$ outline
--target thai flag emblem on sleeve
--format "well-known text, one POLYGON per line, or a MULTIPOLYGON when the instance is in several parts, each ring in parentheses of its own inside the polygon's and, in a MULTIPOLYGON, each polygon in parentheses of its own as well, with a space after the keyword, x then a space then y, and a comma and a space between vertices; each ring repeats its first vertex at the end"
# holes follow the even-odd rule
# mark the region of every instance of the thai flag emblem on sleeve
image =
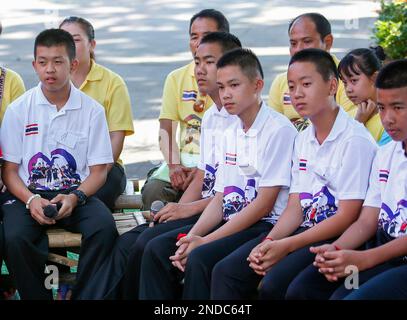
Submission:
POLYGON ((386 182, 388 181, 389 173, 389 172, 390 171, 382 169, 384 170, 379 170, 379 181, 382 182, 386 182))
POLYGON ((236 160, 237 154, 231 153, 227 153, 226 152, 225 163, 231 165, 236 165, 236 160))
POLYGON ((197 91, 193 90, 184 90, 182 96, 182 101, 196 101, 197 95, 197 91))
POLYGON ((291 99, 289 94, 288 93, 284 93, 283 98, 283 104, 286 105, 291 105, 291 99))
POLYGON ((34 135, 38 134, 39 132, 38 128, 38 124, 28 124, 30 125, 26 125, 25 130, 25 136, 34 135))
POLYGON ((299 159, 299 170, 304 171, 306 171, 307 161, 306 159, 299 159))

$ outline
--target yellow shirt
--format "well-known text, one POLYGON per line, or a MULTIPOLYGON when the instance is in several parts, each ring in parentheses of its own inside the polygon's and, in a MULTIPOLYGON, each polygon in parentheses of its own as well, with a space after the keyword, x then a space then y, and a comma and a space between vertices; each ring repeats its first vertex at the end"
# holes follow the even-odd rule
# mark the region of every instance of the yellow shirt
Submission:
MULTIPOLYGON (((382 125, 380 117, 378 113, 377 113, 369 119, 365 124, 365 126, 371 134, 376 141, 379 142, 382 138, 384 131, 383 125, 382 125)), ((356 109, 349 113, 354 118, 357 112, 357 108, 354 108, 356 109)))
MULTIPOLYGON (((202 96, 199 92, 197 83, 194 74, 194 60, 191 63, 173 71, 167 77, 164 86, 162 100, 162 105, 159 119, 168 119, 180 123, 179 142, 181 164, 188 167, 192 167, 197 166, 199 158, 200 149, 199 145, 202 119, 204 113, 213 103, 209 96, 202 96), (201 101, 204 105, 204 109, 201 113, 194 110, 194 103, 201 101)), ((151 177, 162 180, 169 181, 168 172, 168 166, 164 163, 156 173, 151 177)))
MULTIPOLYGON (((134 133, 133 120, 130 98, 127 87, 123 79, 119 75, 108 69, 98 64, 93 59, 91 63, 91 68, 85 80, 82 84, 79 89, 100 103, 105 109, 105 113, 107 121, 109 132, 118 131, 125 131, 126 136, 130 135, 134 133)), ((123 164, 121 159, 118 159, 117 163, 123 164)))
MULTIPOLYGON (((25 88, 24 83, 21 77, 15 72, 9 69, 5 68, 6 72, 3 95, 0 112, 0 122, 2 121, 7 107, 10 103, 16 99, 25 92, 25 88)), ((0 74, 1 76, 1 69, 0 74)))
MULTIPOLYGON (((277 111, 287 116, 291 120, 293 120, 301 118, 292 105, 289 93, 288 87, 287 76, 287 72, 285 72, 276 76, 270 88, 269 95, 268 105, 273 108, 277 111)), ((356 109, 356 106, 350 101, 346 95, 345 89, 342 81, 340 80, 338 90, 336 96, 336 100, 339 105, 348 113, 350 113, 356 109)), ((337 66, 340 62, 336 57, 332 55, 332 56, 337 66)))

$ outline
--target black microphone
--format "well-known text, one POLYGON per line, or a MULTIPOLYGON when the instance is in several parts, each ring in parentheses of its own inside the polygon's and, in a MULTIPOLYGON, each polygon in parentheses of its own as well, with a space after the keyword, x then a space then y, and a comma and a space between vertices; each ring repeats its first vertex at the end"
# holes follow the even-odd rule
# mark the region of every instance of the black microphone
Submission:
POLYGON ((57 205, 48 205, 43 208, 44 215, 49 218, 52 219, 53 219, 57 216, 59 211, 62 206, 63 205, 59 202, 55 204, 57 205))
POLYGON ((160 200, 155 200, 151 205, 150 212, 153 219, 152 221, 154 225, 157 222, 154 219, 154 215, 160 211, 165 205, 165 203, 164 202, 160 200))

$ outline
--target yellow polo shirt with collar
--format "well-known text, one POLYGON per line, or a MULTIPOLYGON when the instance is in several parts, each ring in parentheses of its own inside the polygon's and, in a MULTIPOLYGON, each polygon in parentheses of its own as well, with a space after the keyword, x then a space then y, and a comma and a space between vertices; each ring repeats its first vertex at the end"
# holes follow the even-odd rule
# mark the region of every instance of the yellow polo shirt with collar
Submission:
MULTIPOLYGON (((6 72, 3 95, 0 112, 0 123, 2 122, 7 106, 25 92, 25 88, 24 83, 21 77, 17 73, 12 70, 5 68, 6 72)), ((0 76, 2 71, 0 70, 0 76)))
MULTIPOLYGON (((93 60, 91 62, 91 68, 85 80, 82 84, 79 89, 100 103, 104 108, 108 126, 109 132, 118 131, 125 131, 125 137, 134 133, 133 120, 130 98, 127 87, 122 77, 105 67, 98 64, 93 60)), ((122 159, 117 159, 119 164, 123 165, 122 159)))
MULTIPOLYGON (((268 105, 273 108, 277 111, 285 115, 292 121, 301 118, 294 108, 291 103, 291 99, 289 93, 287 77, 287 72, 277 75, 270 88, 269 92, 268 105)), ((349 100, 346 94, 343 82, 339 80, 339 85, 336 97, 336 101, 348 114, 352 114, 353 117, 352 111, 356 110, 356 106, 349 100)), ((337 66, 339 64, 339 60, 333 55, 332 56, 337 66)))
MULTIPOLYGON (((202 96, 199 92, 194 73, 195 63, 193 61, 188 64, 171 72, 166 78, 163 91, 161 111, 158 119, 168 119, 179 123, 180 127, 179 134, 179 143, 181 164, 187 167, 193 167, 197 166, 199 159, 200 148, 199 144, 200 140, 201 124, 204 113, 214 103, 209 96, 202 96), (205 109, 201 112, 194 111, 194 104, 201 101, 205 109)), ((164 163, 151 177, 169 182, 168 170, 168 166, 164 163)))

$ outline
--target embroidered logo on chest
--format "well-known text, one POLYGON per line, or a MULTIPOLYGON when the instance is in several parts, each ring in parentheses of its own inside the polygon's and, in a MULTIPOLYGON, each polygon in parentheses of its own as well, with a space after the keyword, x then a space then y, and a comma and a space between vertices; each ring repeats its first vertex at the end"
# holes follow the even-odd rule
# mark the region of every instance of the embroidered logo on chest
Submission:
POLYGON ((299 159, 299 170, 302 171, 306 171, 307 169, 307 160, 305 159, 299 159))
POLYGON ((38 134, 39 132, 38 124, 30 124, 25 126, 25 136, 34 135, 38 134))
POLYGON ((233 153, 226 153, 225 159, 225 163, 229 165, 236 165, 237 154, 233 153))
POLYGON ((382 169, 380 170, 379 171, 379 180, 380 182, 384 182, 387 183, 389 175, 389 171, 387 170, 382 169))

